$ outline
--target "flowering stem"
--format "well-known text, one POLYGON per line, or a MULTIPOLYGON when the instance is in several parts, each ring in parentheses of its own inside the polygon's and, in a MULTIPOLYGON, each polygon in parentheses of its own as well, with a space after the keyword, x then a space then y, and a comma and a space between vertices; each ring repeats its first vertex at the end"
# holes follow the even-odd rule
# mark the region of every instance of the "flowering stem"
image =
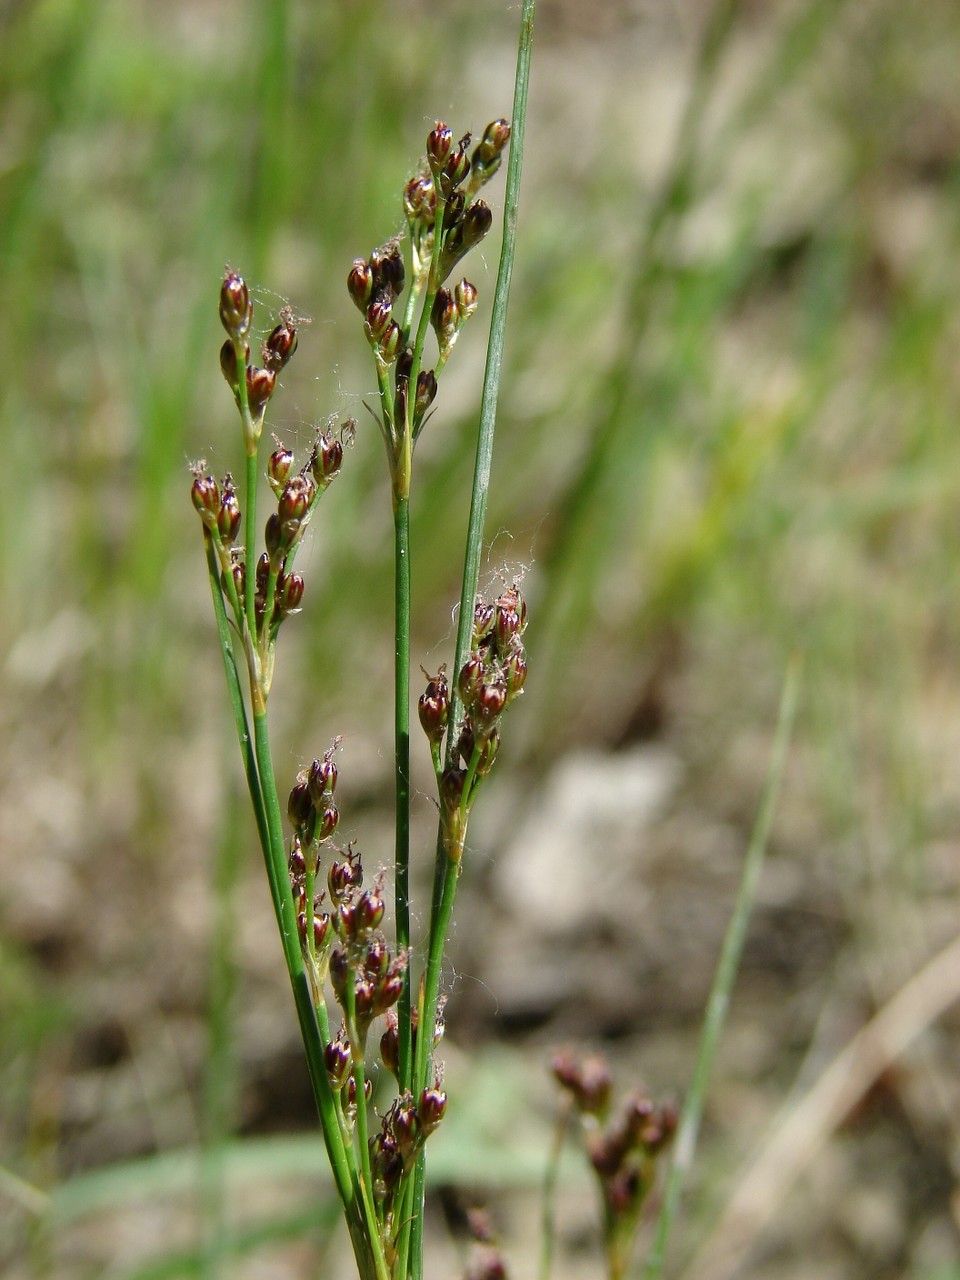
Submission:
MULTIPOLYGON (((506 182, 502 245, 487 350, 461 593, 447 741, 447 763, 453 764, 459 736, 460 701, 457 689, 457 674, 465 661, 471 640, 474 604, 477 590, 502 366, 505 325, 516 245, 516 234, 536 0, 523 0, 511 126, 512 130, 506 182)), ((443 948, 455 898, 460 863, 451 865, 442 832, 438 842, 426 973, 418 1039, 415 1081, 417 1092, 426 1085, 430 1059, 429 1049, 436 1016, 443 948)), ((422 1153, 416 1165, 410 1269, 413 1280, 422 1280, 424 1163, 422 1153)), ((438 205, 438 219, 443 216, 438 205)))
MULTIPOLYGON (((410 588, 411 578, 410 555, 409 499, 403 496, 394 503, 395 539, 395 768, 396 790, 395 881, 396 941, 398 951, 408 951, 410 942, 409 873, 410 833, 410 781, 409 657, 410 647, 410 588)), ((398 1011, 398 1066, 401 1091, 411 1087, 411 1049, 412 1041, 410 968, 407 964, 398 1011)))

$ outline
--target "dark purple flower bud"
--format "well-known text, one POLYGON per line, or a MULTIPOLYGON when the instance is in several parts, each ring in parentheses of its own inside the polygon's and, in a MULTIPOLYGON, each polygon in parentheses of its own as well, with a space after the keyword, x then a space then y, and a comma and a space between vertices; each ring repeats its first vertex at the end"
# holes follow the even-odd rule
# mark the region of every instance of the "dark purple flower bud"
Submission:
POLYGON ((278 446, 270 455, 267 466, 267 474, 270 485, 277 497, 279 497, 290 475, 293 466, 294 458, 292 451, 283 446, 278 446))
POLYGON ((382 358, 385 362, 390 363, 395 360, 401 347, 402 337, 402 330, 396 322, 391 322, 381 338, 379 344, 379 351, 382 358))
POLYGON ((488 124, 474 154, 484 166, 488 166, 500 156, 511 136, 511 125, 506 119, 500 118, 488 124))
POLYGON ((321 842, 330 838, 339 823, 339 812, 336 805, 331 801, 326 804, 318 814, 318 824, 316 832, 316 839, 321 842))
POLYGON ((299 837, 295 836, 292 845, 288 861, 288 865, 291 876, 298 879, 304 876, 306 872, 306 862, 299 837))
POLYGON ((477 310, 479 296, 477 288, 464 277, 456 286, 454 292, 454 299, 459 315, 461 323, 477 310))
POLYGON ((293 827, 303 843, 309 843, 312 838, 315 825, 316 817, 308 786, 305 780, 299 777, 290 792, 288 800, 288 817, 293 827))
POLYGON ((405 272, 402 254, 397 243, 395 242, 384 250, 375 250, 370 260, 377 285, 390 291, 395 299, 402 291, 404 286, 405 272))
POLYGON ((479 720, 485 725, 492 725, 502 712, 506 704, 507 694, 506 686, 502 679, 498 678, 492 681, 484 682, 477 691, 474 708, 479 720))
POLYGON ((247 285, 238 273, 229 270, 225 276, 221 286, 219 308, 221 321, 230 338, 239 339, 249 330, 252 319, 252 306, 247 285))
POLYGON ((417 381, 417 388, 415 404, 415 421, 419 422, 436 397, 438 386, 436 376, 432 370, 424 370, 419 373, 417 381))
POLYGON ((396 1077, 398 1073, 399 1063, 399 1036, 397 1015, 392 1011, 387 1014, 386 1027, 381 1037, 379 1046, 381 1059, 385 1068, 396 1077))
POLYGON ((374 286, 374 275, 370 264, 360 257, 355 260, 348 276, 347 285, 351 297, 361 311, 365 311, 370 301, 374 286))
POLYGON ((475 651, 469 655, 458 676, 458 689, 466 706, 472 707, 483 683, 485 671, 483 657, 480 653, 475 651))
POLYGON ((437 121, 434 128, 427 137, 427 158, 431 171, 436 179, 451 153, 453 145, 453 136, 452 131, 443 121, 437 121))
POLYGON ((228 546, 235 541, 240 527, 241 519, 241 514, 235 491, 232 487, 225 486, 222 493, 220 509, 218 514, 217 525, 223 543, 228 546))
POLYGON ((458 225, 462 219, 466 205, 466 200, 463 191, 454 191, 449 194, 444 208, 443 221, 443 229, 446 233, 458 225))
POLYGON ((424 1088, 420 1096, 417 1111, 420 1127, 424 1137, 428 1137, 436 1128, 442 1120, 445 1113, 447 1102, 447 1096, 437 1082, 431 1087, 424 1088))
POLYGON ((385 908, 384 900, 376 890, 367 890, 357 899, 357 924, 360 929, 369 930, 377 928, 383 919, 385 908))
POLYGON ((425 230, 433 226, 436 214, 436 191, 431 178, 425 175, 417 175, 409 180, 404 189, 403 198, 404 212, 408 223, 417 223, 425 230))
POLYGON ((409 1094, 405 1094, 402 1098, 398 1098, 390 1115, 390 1127, 399 1150, 405 1162, 409 1162, 415 1154, 420 1142, 420 1126, 416 1109, 409 1094))
POLYGON ((451 192, 464 181, 470 172, 471 163, 467 151, 472 137, 468 132, 460 139, 456 149, 452 150, 443 166, 439 181, 442 189, 447 192, 451 192))
POLYGON ((445 808, 449 811, 454 810, 459 807, 463 794, 463 790, 466 778, 465 770, 452 767, 445 770, 441 777, 440 788, 441 798, 445 808))
POLYGON ((478 646, 489 634, 493 624, 495 613, 493 606, 483 601, 477 601, 474 608, 473 639, 474 647, 478 646))
POLYGON ((281 494, 278 506, 278 514, 282 524, 291 521, 301 521, 307 513, 315 493, 314 483, 307 475, 295 474, 287 483, 281 494))
POLYGON ((303 577, 298 573, 292 573, 288 575, 282 575, 278 582, 277 593, 277 601, 280 612, 284 615, 288 615, 296 611, 300 608, 304 592, 305 584, 303 577))
POLYGON ((420 721, 424 731, 430 741, 438 743, 442 741, 447 725, 449 710, 449 691, 445 668, 441 667, 436 676, 429 677, 425 692, 419 697, 418 708, 420 721))
POLYGON ((450 346, 456 334, 459 318, 458 308, 453 296, 448 290, 441 288, 437 292, 431 314, 431 322, 436 334, 441 351, 450 346))
POLYGON ((196 509, 201 516, 205 525, 211 528, 217 525, 221 501, 219 487, 215 479, 209 474, 201 473, 195 475, 191 490, 191 498, 196 509))
POLYGON ((523 689, 527 674, 527 663, 523 647, 518 643, 514 643, 509 650, 503 669, 504 677, 506 681, 508 700, 515 698, 523 689))
MULTIPOLYGON (((231 573, 238 599, 242 600, 244 598, 245 586, 245 565, 241 562, 235 562, 231 567, 231 573)), ((224 590, 227 591, 226 582, 224 582, 224 590)))
POLYGON ((265 525, 264 537, 267 554, 272 560, 277 556, 283 545, 283 527, 278 514, 274 512, 269 516, 265 525))
POLYGON ((366 309, 366 326, 371 339, 379 341, 387 331, 392 321, 392 305, 390 299, 383 293, 379 293, 366 309))
POLYGON ((264 365, 268 370, 278 373, 283 369, 295 352, 298 344, 298 334, 291 320, 283 319, 270 333, 264 343, 263 350, 264 365))
POLYGON ((326 1067, 331 1084, 335 1089, 341 1088, 350 1070, 351 1062, 351 1056, 349 1047, 344 1038, 339 1034, 336 1039, 331 1040, 324 1049, 324 1058, 326 1067))
MULTIPOLYGON (((226 339, 220 350, 220 366, 224 377, 230 387, 236 391, 238 384, 238 365, 236 349, 232 340, 226 339)), ((249 347, 246 352, 249 354, 249 347)))
POLYGON ((403 975, 391 972, 384 977, 377 987, 374 1008, 374 1015, 382 1014, 396 1004, 402 993, 404 985, 403 975))
POLYGON ((345 859, 337 859, 332 862, 328 872, 328 887, 331 899, 336 903, 340 903, 351 889, 359 886, 362 880, 362 872, 358 861, 352 860, 349 856, 345 859))
POLYGON ((329 962, 331 983, 338 999, 341 1003, 346 990, 346 984, 351 975, 349 960, 346 950, 341 947, 335 947, 331 953, 329 962))
POLYGON ((255 579, 257 590, 262 592, 266 590, 270 567, 269 561, 266 554, 261 554, 257 562, 255 573, 255 579))
POLYGON ((256 419, 261 416, 276 387, 276 373, 271 369, 263 369, 256 366, 248 366, 246 372, 246 380, 248 403, 251 415, 256 419))
POLYGON ((330 751, 321 759, 315 759, 311 766, 308 779, 314 803, 317 807, 324 806, 335 790, 338 777, 338 769, 330 751))
POLYGON ((343 458, 343 445, 341 440, 329 433, 324 433, 317 440, 312 461, 312 470, 317 483, 324 486, 330 482, 338 472, 342 464, 343 458))
MULTIPOLYGON (((356 1102, 356 1080, 355 1076, 351 1075, 348 1080, 346 1093, 349 1106, 354 1106, 356 1102)), ((364 1079, 364 1098, 368 1103, 372 1096, 372 1082, 370 1078, 364 1079)))

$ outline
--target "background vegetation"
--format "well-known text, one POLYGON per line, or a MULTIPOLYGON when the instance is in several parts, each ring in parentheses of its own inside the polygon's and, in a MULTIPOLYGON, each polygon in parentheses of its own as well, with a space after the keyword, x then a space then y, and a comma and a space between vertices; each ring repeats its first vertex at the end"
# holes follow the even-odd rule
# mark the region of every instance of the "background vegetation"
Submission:
MULTIPOLYGON (((782 1106, 795 1115, 858 1030, 955 936, 958 894, 960 368, 960 16, 952 0, 679 0, 673 5, 542 0, 529 122, 528 167, 495 468, 488 575, 526 572, 531 676, 475 839, 450 974, 448 1082, 454 1112, 436 1169, 490 1199, 523 1277, 553 1097, 542 1063, 557 1040, 606 1045, 627 1079, 642 1072, 657 1092, 685 1090, 696 1027, 761 786, 787 654, 806 653, 800 722, 673 1274, 719 1276, 693 1255, 721 1257, 736 1233, 718 1223, 782 1106)), ((288 628, 274 705, 280 778, 341 732, 344 827, 389 860, 390 510, 377 438, 361 404, 375 390, 345 279, 349 261, 400 228, 399 190, 436 115, 477 128, 509 107, 517 10, 504 1, 272 1, 10 0, 1 6, 0 397, 0 672, 0 1265, 12 1276, 314 1275, 327 1248, 311 1103, 229 732, 185 462, 203 454, 220 470, 235 463, 233 413, 217 367, 216 293, 225 261, 258 283, 261 312, 285 300, 312 317, 271 419, 292 440, 331 412, 354 412, 361 430, 307 548, 305 614, 288 628)), ((735 1274, 745 1277, 958 1277, 958 963, 947 950, 933 999, 900 1052, 881 1053, 849 1107, 805 1111, 766 1221, 749 1224, 735 1274)), ((450 647, 482 346, 480 324, 465 333, 424 443, 413 536, 418 575, 412 652, 434 667, 450 647)), ((595 1235, 572 1160, 557 1274, 595 1275, 595 1235)), ((438 1275, 455 1274, 455 1252, 437 1220, 438 1275)), ((496 257, 476 282, 488 309, 496 257)), ((430 806, 423 796, 420 850, 429 850, 430 806)))

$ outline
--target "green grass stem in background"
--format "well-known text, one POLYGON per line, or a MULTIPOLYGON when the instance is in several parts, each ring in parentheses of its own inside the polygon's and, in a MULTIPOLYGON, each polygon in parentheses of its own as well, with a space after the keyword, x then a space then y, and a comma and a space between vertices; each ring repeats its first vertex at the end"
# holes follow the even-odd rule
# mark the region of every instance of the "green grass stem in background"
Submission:
POLYGON ((713 1062, 726 1018, 764 859, 790 743, 800 690, 801 664, 798 656, 791 661, 785 678, 768 772, 755 823, 744 861, 740 884, 709 995, 691 1083, 681 1112, 676 1147, 649 1257, 642 1271, 643 1280, 658 1280, 662 1275, 670 1233, 677 1217, 683 1185, 692 1165, 713 1062))

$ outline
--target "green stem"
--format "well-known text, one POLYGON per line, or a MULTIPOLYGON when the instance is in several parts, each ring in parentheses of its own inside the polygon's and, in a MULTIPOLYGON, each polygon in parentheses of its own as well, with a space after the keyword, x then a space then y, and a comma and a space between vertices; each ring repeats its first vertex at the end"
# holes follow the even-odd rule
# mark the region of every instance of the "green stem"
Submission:
POLYGON ((552 1146, 544 1177, 541 1234, 541 1249, 539 1269, 539 1280, 550 1280, 553 1259, 555 1236, 556 1194, 561 1158, 573 1110, 572 1102, 567 1101, 561 1108, 558 1114, 552 1146))
POLYGON ((268 838, 265 851, 268 878, 285 960, 294 996, 311 1079, 321 1120, 321 1125, 337 1188, 350 1222, 358 1213, 355 1177, 351 1169, 338 1124, 333 1094, 326 1071, 319 1025, 304 965, 285 860, 282 823, 270 748, 266 711, 254 709, 254 724, 256 756, 261 783, 268 838))
POLYGON ((244 521, 245 543, 245 611, 249 632, 255 645, 257 633, 255 610, 256 572, 256 512, 258 469, 258 451, 255 445, 252 451, 248 440, 246 458, 246 479, 244 521))
POLYGON ((345 1011, 353 1068, 357 1144, 359 1148, 360 1170, 360 1189, 367 1226, 367 1234, 373 1254, 378 1280, 390 1280, 385 1258, 380 1228, 374 1205, 372 1172, 370 1160, 365 1087, 364 1047, 358 1031, 356 1019, 356 975, 352 967, 347 976, 345 999, 345 1011))
POLYGON ((677 1214, 683 1184, 693 1160, 713 1059, 725 1019, 742 952, 747 927, 766 850, 796 712, 800 679, 800 660, 795 656, 789 664, 783 686, 773 747, 760 805, 746 854, 735 906, 724 938, 705 1013, 693 1076, 679 1124, 676 1146, 652 1247, 642 1276, 644 1280, 658 1280, 662 1273, 669 1234, 677 1214))
MULTIPOLYGON (((469 648, 478 582, 503 358, 504 335, 514 260, 536 0, 522 0, 512 119, 512 132, 506 182, 502 244, 489 333, 463 573, 447 745, 447 762, 452 764, 459 735, 460 702, 457 691, 457 676, 469 648)), ((440 835, 438 842, 424 999, 418 1038, 415 1082, 419 1089, 424 1087, 439 989, 440 963, 456 892, 459 866, 451 867, 440 835)), ((423 1280, 423 1210, 424 1160, 421 1152, 415 1173, 410 1272, 414 1280, 423 1280)), ((442 210, 438 202, 438 231, 442 224, 442 210)))
MULTIPOLYGON (((409 707, 410 600, 411 586, 409 498, 399 498, 394 505, 395 539, 395 783, 396 787, 395 880, 396 941, 398 950, 409 952, 410 941, 409 868, 410 844, 410 722, 409 707)), ((408 962, 398 1009, 398 1066, 401 1091, 411 1088, 411 1049, 412 1041, 411 1018, 411 976, 408 962)))

